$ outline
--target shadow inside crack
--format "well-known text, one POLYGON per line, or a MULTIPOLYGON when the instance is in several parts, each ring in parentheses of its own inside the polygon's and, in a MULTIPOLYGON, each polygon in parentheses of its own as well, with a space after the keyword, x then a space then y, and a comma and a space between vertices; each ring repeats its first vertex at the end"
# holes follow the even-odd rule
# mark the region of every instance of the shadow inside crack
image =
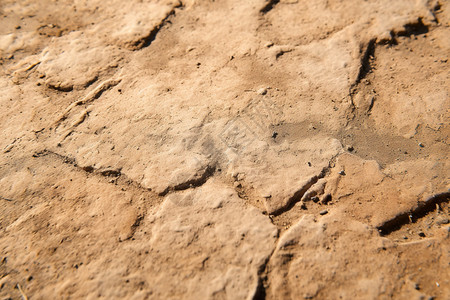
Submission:
POLYGON ((403 226, 412 222, 415 223, 415 221, 424 217, 429 213, 437 209, 437 206, 441 203, 448 203, 450 199, 450 192, 444 192, 432 196, 423 202, 419 202, 418 207, 410 211, 399 215, 377 227, 380 233, 380 235, 384 236, 388 235, 393 232, 399 230, 403 226))

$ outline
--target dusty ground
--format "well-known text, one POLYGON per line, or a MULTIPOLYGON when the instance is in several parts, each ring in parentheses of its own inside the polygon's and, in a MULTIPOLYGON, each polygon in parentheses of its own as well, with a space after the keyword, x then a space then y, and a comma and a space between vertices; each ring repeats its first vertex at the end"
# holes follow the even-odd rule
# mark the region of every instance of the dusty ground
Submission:
POLYGON ((100 1, 1 0, 0 5, 0 299, 65 299, 69 298, 182 299, 450 299, 449 151, 450 117, 450 1, 416 0, 317 0, 188 0, 100 1))

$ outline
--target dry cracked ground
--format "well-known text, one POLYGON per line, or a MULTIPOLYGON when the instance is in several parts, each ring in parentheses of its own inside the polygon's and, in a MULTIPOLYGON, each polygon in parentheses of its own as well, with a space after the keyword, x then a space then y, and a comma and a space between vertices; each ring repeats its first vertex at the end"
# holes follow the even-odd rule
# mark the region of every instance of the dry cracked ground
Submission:
POLYGON ((450 0, 379 0, 247 0, 109 0, 4 0, 0 1, 0 299, 450 299, 449 155, 450 113, 450 0))

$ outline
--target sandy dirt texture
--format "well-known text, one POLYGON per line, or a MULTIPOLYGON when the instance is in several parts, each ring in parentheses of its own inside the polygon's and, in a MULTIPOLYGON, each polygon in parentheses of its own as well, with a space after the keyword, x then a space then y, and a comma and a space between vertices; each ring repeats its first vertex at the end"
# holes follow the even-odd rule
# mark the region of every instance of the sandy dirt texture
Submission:
POLYGON ((450 227, 449 220, 450 178, 450 64, 450 0, 247 0, 74 0, 1 0, 0 11, 0 299, 248 299, 450 299, 450 227))

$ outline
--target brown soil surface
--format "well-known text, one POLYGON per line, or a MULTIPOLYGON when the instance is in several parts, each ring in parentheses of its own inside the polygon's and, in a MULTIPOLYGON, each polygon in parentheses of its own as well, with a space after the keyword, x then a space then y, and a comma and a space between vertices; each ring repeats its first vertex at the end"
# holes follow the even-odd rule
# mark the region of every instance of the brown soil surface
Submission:
POLYGON ((0 299, 446 299, 450 299, 449 151, 450 119, 450 2, 446 0, 247 0, 75 0, 1 0, 0 11, 0 299))

